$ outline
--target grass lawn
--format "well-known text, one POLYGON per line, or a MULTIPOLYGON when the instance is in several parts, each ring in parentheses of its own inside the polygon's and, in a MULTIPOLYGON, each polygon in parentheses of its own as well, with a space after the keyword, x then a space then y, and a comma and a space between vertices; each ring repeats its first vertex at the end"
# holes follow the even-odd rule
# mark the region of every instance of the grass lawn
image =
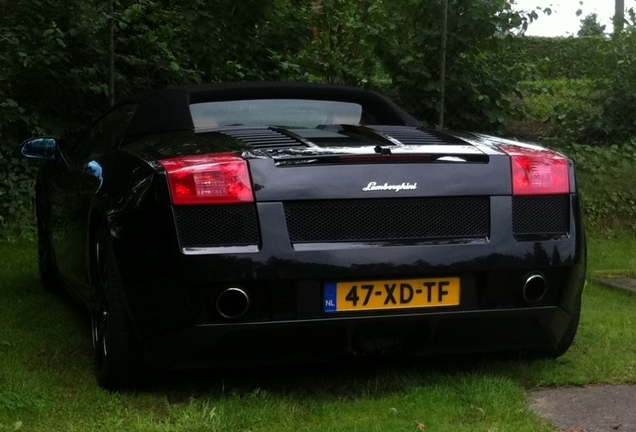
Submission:
MULTIPOLYGON (((0 243, 0 431, 375 431, 418 431, 452 431, 552 431, 526 406, 526 390, 536 386, 636 382, 636 296, 610 290, 588 283, 584 294, 582 320, 575 344, 566 355, 555 361, 518 362, 483 356, 441 357, 404 361, 333 362, 328 364, 285 367, 167 373, 152 387, 140 393, 111 394, 100 389, 93 378, 88 318, 72 301, 43 292, 38 285, 35 247, 31 242, 0 243)), ((589 241, 590 270, 636 270, 636 238, 589 241)))

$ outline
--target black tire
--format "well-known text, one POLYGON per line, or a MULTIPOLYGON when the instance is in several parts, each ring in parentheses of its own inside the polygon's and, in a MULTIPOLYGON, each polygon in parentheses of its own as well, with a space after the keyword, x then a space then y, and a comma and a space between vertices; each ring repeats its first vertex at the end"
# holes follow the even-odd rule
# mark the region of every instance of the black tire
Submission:
POLYGON ((38 263, 39 277, 41 285, 45 290, 52 293, 56 293, 61 291, 62 286, 59 274, 53 256, 50 239, 50 234, 46 226, 47 223, 42 201, 42 198, 38 192, 36 199, 36 211, 38 243, 38 263))
POLYGON ((91 316, 91 333, 93 342, 95 371, 98 383, 106 389, 115 391, 136 388, 141 382, 141 377, 143 370, 141 357, 134 328, 125 305, 122 293, 122 286, 109 233, 105 227, 99 227, 93 246, 93 306, 91 316))

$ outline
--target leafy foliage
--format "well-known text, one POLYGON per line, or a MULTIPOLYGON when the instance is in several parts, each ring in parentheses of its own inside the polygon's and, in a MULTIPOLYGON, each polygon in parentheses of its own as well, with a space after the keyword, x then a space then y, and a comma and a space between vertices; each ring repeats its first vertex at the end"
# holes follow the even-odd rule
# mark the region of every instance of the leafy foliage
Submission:
POLYGON ((615 35, 612 44, 612 67, 608 72, 608 80, 600 85, 604 92, 604 100, 602 101, 603 113, 599 119, 600 126, 609 137, 615 140, 624 140, 628 139, 636 134, 636 123, 633 115, 636 111, 636 30, 635 26, 629 26, 622 33, 615 35))
POLYGON ((636 124, 631 113, 636 112, 636 29, 630 25, 624 31, 610 39, 602 37, 556 38, 519 38, 514 41, 519 48, 518 55, 524 56, 537 63, 536 74, 548 80, 535 79, 521 85, 524 109, 530 120, 550 123, 549 137, 562 140, 593 144, 619 143, 627 141, 636 134, 636 124))
MULTIPOLYGON (((108 29, 110 22, 105 3, 95 0, 72 0, 20 2, 0 0, 0 104, 0 230, 15 232, 33 228, 33 181, 36 165, 18 158, 17 147, 28 136, 47 135, 58 136, 72 141, 80 135, 85 126, 108 106, 108 29)), ((154 87, 200 81, 285 79, 287 64, 274 51, 293 51, 303 40, 308 42, 310 33, 306 30, 304 38, 288 38, 289 34, 299 31, 294 25, 280 26, 277 19, 283 14, 283 21, 293 16, 295 10, 289 1, 206 2, 202 0, 171 2, 158 0, 116 0, 114 14, 117 77, 116 85, 117 99, 154 87)))
MULTIPOLYGON (((117 99, 151 88, 183 83, 249 80, 300 80, 352 84, 385 91, 389 90, 417 116, 432 126, 437 120, 440 96, 441 3, 412 0, 389 2, 385 0, 253 0, 208 2, 204 0, 114 0, 114 14, 109 16, 105 2, 96 0, 35 0, 28 2, 0 0, 0 133, 0 222, 20 225, 31 212, 33 165, 17 160, 14 152, 21 140, 33 135, 56 135, 72 141, 90 121, 108 106, 109 28, 113 25, 116 73, 115 88, 117 99)), ((504 122, 509 106, 507 98, 517 81, 517 65, 505 66, 498 58, 509 43, 508 31, 524 26, 524 17, 512 11, 508 0, 449 0, 446 108, 449 126, 493 132, 504 122)))
POLYGON ((374 52, 374 42, 387 30, 385 19, 387 6, 383 1, 360 0, 355 1, 345 0, 316 0, 304 15, 307 25, 311 30, 311 42, 305 45, 293 56, 304 74, 296 78, 316 82, 325 82, 378 88, 391 81, 383 70, 374 52))
POLYGON ((595 80, 585 79, 562 79, 555 80, 544 80, 526 81, 519 83, 520 94, 522 98, 522 104, 521 109, 526 120, 541 125, 541 132, 530 139, 544 139, 602 145, 608 141, 606 135, 600 130, 595 133, 591 132, 594 125, 594 119, 599 119, 603 111, 600 101, 602 94, 597 90, 598 85, 595 80))
POLYGON ((27 4, 2 0, 0 4, 3 13, 0 17, 0 228, 9 223, 17 232, 32 227, 33 178, 36 166, 18 158, 17 148, 20 141, 31 135, 73 135, 97 112, 106 106, 103 99, 105 76, 103 69, 98 67, 100 54, 89 43, 99 29, 93 17, 76 2, 64 1, 53 3, 34 1, 27 4), (77 103, 80 98, 84 104, 77 103))
MULTIPOLYGON (((511 94, 521 74, 517 63, 498 62, 510 43, 509 31, 525 24, 522 15, 512 11, 508 2, 503 0, 491 1, 456 0, 449 2, 449 18, 447 34, 445 102, 447 127, 495 132, 505 120, 510 107, 507 96, 511 94)), ((405 107, 431 127, 437 124, 441 96, 440 73, 442 22, 438 3, 419 0, 394 5, 387 13, 387 20, 392 27, 390 33, 377 42, 376 52, 392 79, 391 93, 405 107)))
MULTIPOLYGON (((183 83, 252 80, 296 80, 356 85, 387 93, 429 127, 437 125, 442 95, 441 59, 442 55, 442 3, 419 0, 256 0, 208 2, 204 0, 114 0, 114 16, 108 16, 105 2, 96 0, 35 0, 28 2, 0 0, 0 119, 0 232, 18 234, 33 227, 32 186, 36 164, 20 159, 16 150, 21 140, 34 135, 56 135, 71 141, 108 105, 108 29, 114 26, 116 100, 150 88, 183 83)), ((636 111, 636 36, 631 28, 612 41, 599 37, 557 39, 516 37, 510 35, 526 28, 528 20, 537 19, 536 11, 525 15, 512 11, 509 0, 449 0, 445 84, 445 127, 498 133, 510 119, 525 116, 549 125, 549 136, 577 142, 591 136, 624 140, 634 132, 630 113, 636 111), (561 78, 581 78, 569 87, 561 82, 561 78)))
MULTIPOLYGON (((625 31, 604 42, 604 62, 596 65, 594 69, 588 70, 589 75, 585 82, 589 83, 584 90, 578 89, 581 80, 567 80, 570 90, 566 95, 568 100, 562 99, 558 104, 545 104, 554 110, 554 115, 550 120, 553 125, 553 135, 563 139, 582 143, 599 144, 628 142, 636 133, 636 123, 633 119, 633 114, 636 110, 636 28, 627 25, 625 31)), ((572 38, 568 40, 585 40, 585 38, 572 38)), ((529 98, 525 100, 536 106, 529 98)), ((598 38, 586 38, 593 41, 598 38)))
POLYGON ((558 149, 569 155, 574 161, 576 165, 583 208, 586 218, 587 227, 599 233, 617 230, 636 230, 636 178, 632 175, 636 170, 636 139, 621 145, 614 145, 602 147, 574 144, 558 149))
POLYGON ((598 36, 603 36, 605 31, 606 26, 599 23, 597 13, 591 13, 586 16, 581 22, 581 26, 577 34, 579 37, 598 36))
POLYGON ((514 51, 510 54, 512 59, 515 63, 529 63, 536 66, 536 73, 540 79, 605 79, 612 62, 611 53, 611 41, 603 37, 570 37, 566 38, 532 37, 525 36, 513 38, 514 51))
MULTIPOLYGON (((633 114, 636 110, 636 28, 630 24, 625 30, 609 39, 596 37, 563 39, 570 48, 567 62, 570 70, 577 70, 591 84, 591 91, 577 91, 567 95, 569 100, 562 103, 551 122, 559 127, 554 128, 555 135, 563 139, 583 143, 620 143, 628 141, 636 134, 636 123, 633 119, 633 114), (585 60, 588 66, 582 65, 571 55, 575 53, 574 47, 581 52, 575 56, 585 60)), ((555 68, 549 73, 560 73, 561 79, 568 78, 573 88, 577 86, 577 81, 573 81, 569 72, 555 68)), ((548 46, 544 40, 539 44, 549 53, 548 46)), ((630 11, 630 22, 636 22, 636 16, 630 11)))

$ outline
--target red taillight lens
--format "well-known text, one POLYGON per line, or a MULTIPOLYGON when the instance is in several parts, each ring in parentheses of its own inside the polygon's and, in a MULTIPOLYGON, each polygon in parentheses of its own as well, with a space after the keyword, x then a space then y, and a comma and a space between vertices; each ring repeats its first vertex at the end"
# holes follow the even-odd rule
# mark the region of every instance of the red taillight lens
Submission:
POLYGON ((568 160, 563 156, 551 150, 516 146, 501 146, 500 149, 506 152, 511 158, 513 195, 532 195, 565 194, 570 192, 568 160))
POLYGON ((177 205, 192 204, 215 204, 249 202, 254 202, 248 169, 246 161, 232 153, 220 153, 218 154, 194 155, 178 157, 159 161, 164 167, 167 173, 173 204, 177 205))

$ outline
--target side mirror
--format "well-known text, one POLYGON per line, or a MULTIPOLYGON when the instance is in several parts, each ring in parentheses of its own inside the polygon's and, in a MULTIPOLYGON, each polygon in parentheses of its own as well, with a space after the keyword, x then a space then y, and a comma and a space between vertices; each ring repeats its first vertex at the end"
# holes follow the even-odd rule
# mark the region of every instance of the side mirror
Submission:
POLYGON ((39 138, 35 138, 29 139, 23 142, 20 150, 22 155, 28 158, 51 160, 55 160, 58 147, 58 141, 56 138, 48 137, 41 137, 39 138))

